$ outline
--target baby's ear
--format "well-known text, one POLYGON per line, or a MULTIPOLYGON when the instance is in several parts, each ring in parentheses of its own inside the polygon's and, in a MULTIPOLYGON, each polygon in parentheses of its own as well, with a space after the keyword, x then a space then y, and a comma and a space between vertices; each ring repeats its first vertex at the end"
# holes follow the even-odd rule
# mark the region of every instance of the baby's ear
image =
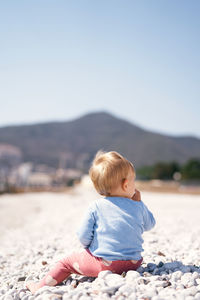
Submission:
POLYGON ((122 184, 122 188, 125 192, 128 186, 128 180, 127 179, 123 179, 122 184))

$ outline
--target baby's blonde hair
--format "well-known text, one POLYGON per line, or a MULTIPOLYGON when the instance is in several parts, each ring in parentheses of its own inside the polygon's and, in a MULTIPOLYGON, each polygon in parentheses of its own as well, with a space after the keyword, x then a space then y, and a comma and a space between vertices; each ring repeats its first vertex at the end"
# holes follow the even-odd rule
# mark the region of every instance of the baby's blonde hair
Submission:
POLYGON ((117 152, 113 151, 110 152, 98 151, 94 159, 91 167, 89 173, 91 179, 97 192, 102 195, 109 196, 112 189, 116 188, 126 179, 128 174, 131 169, 135 175, 135 170, 133 164, 117 152))

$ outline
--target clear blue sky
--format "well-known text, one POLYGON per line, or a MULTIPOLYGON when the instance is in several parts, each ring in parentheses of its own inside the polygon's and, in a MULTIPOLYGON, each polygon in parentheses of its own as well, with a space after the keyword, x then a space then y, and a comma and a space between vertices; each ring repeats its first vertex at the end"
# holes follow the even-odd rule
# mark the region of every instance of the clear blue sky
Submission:
POLYGON ((200 0, 189 1, 181 0, 125 0, 78 0, 28 0, 7 0, 0 3, 0 126, 19 124, 42 122, 53 120, 68 120, 76 118, 89 112, 106 110, 120 117, 128 120, 146 129, 168 134, 177 135, 191 134, 200 137, 200 0))

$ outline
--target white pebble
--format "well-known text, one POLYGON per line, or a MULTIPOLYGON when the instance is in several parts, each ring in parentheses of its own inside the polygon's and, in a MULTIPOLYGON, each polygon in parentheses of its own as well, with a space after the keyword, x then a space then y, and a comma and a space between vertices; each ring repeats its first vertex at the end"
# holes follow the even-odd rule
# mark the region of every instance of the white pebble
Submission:
POLYGON ((107 270, 106 271, 102 271, 98 274, 98 278, 105 279, 108 275, 113 274, 111 271, 107 270))
MULTIPOLYGON (((92 300, 92 298, 88 296, 82 296, 78 299, 81 300, 92 300)), ((64 300, 64 298, 62 299, 64 300)), ((67 299, 67 298, 66 297, 66 299, 67 299)), ((68 297, 68 299, 69 299, 69 298, 68 297)))
POLYGON ((3 299, 6 300, 13 300, 13 297, 10 295, 5 295, 3 299))
POLYGON ((106 277, 105 282, 107 286, 112 288, 113 290, 117 289, 124 284, 125 280, 123 277, 117 274, 110 274, 106 277))
POLYGON ((140 274, 136 271, 128 271, 125 278, 127 282, 128 281, 134 281, 135 279, 140 277, 140 274))
POLYGON ((197 293, 194 298, 196 300, 200 300, 200 293, 197 293))
POLYGON ((199 273, 195 271, 195 272, 192 273, 192 278, 195 279, 200 279, 200 274, 199 273))
POLYGON ((122 294, 127 297, 128 296, 132 293, 136 291, 135 287, 129 286, 131 285, 124 284, 124 285, 120 287, 118 291, 120 296, 120 294, 122 294))
POLYGON ((177 272, 172 273, 172 280, 176 281, 181 279, 181 278, 183 275, 184 274, 180 271, 175 271, 177 272))

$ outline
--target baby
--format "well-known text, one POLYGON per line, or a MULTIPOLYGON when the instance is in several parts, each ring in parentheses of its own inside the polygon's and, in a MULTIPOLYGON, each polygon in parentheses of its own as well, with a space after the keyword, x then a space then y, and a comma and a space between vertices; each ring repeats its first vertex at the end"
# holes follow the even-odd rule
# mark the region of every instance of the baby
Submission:
POLYGON ((143 250, 142 245, 143 241, 142 236, 143 232, 151 229, 155 224, 155 220, 152 214, 141 200, 139 191, 135 189, 135 170, 131 162, 115 151, 109 152, 105 152, 99 151, 95 157, 89 172, 90 177, 98 193, 103 196, 98 199, 91 204, 78 232, 79 239, 84 248, 81 252, 76 252, 59 261, 53 269, 39 282, 28 281, 25 286, 33 293, 43 286, 53 286, 60 283, 67 278, 73 273, 93 277, 97 277, 99 272, 105 270, 109 270, 115 273, 120 274, 129 270, 135 270, 141 265, 142 261, 141 253, 143 250))

